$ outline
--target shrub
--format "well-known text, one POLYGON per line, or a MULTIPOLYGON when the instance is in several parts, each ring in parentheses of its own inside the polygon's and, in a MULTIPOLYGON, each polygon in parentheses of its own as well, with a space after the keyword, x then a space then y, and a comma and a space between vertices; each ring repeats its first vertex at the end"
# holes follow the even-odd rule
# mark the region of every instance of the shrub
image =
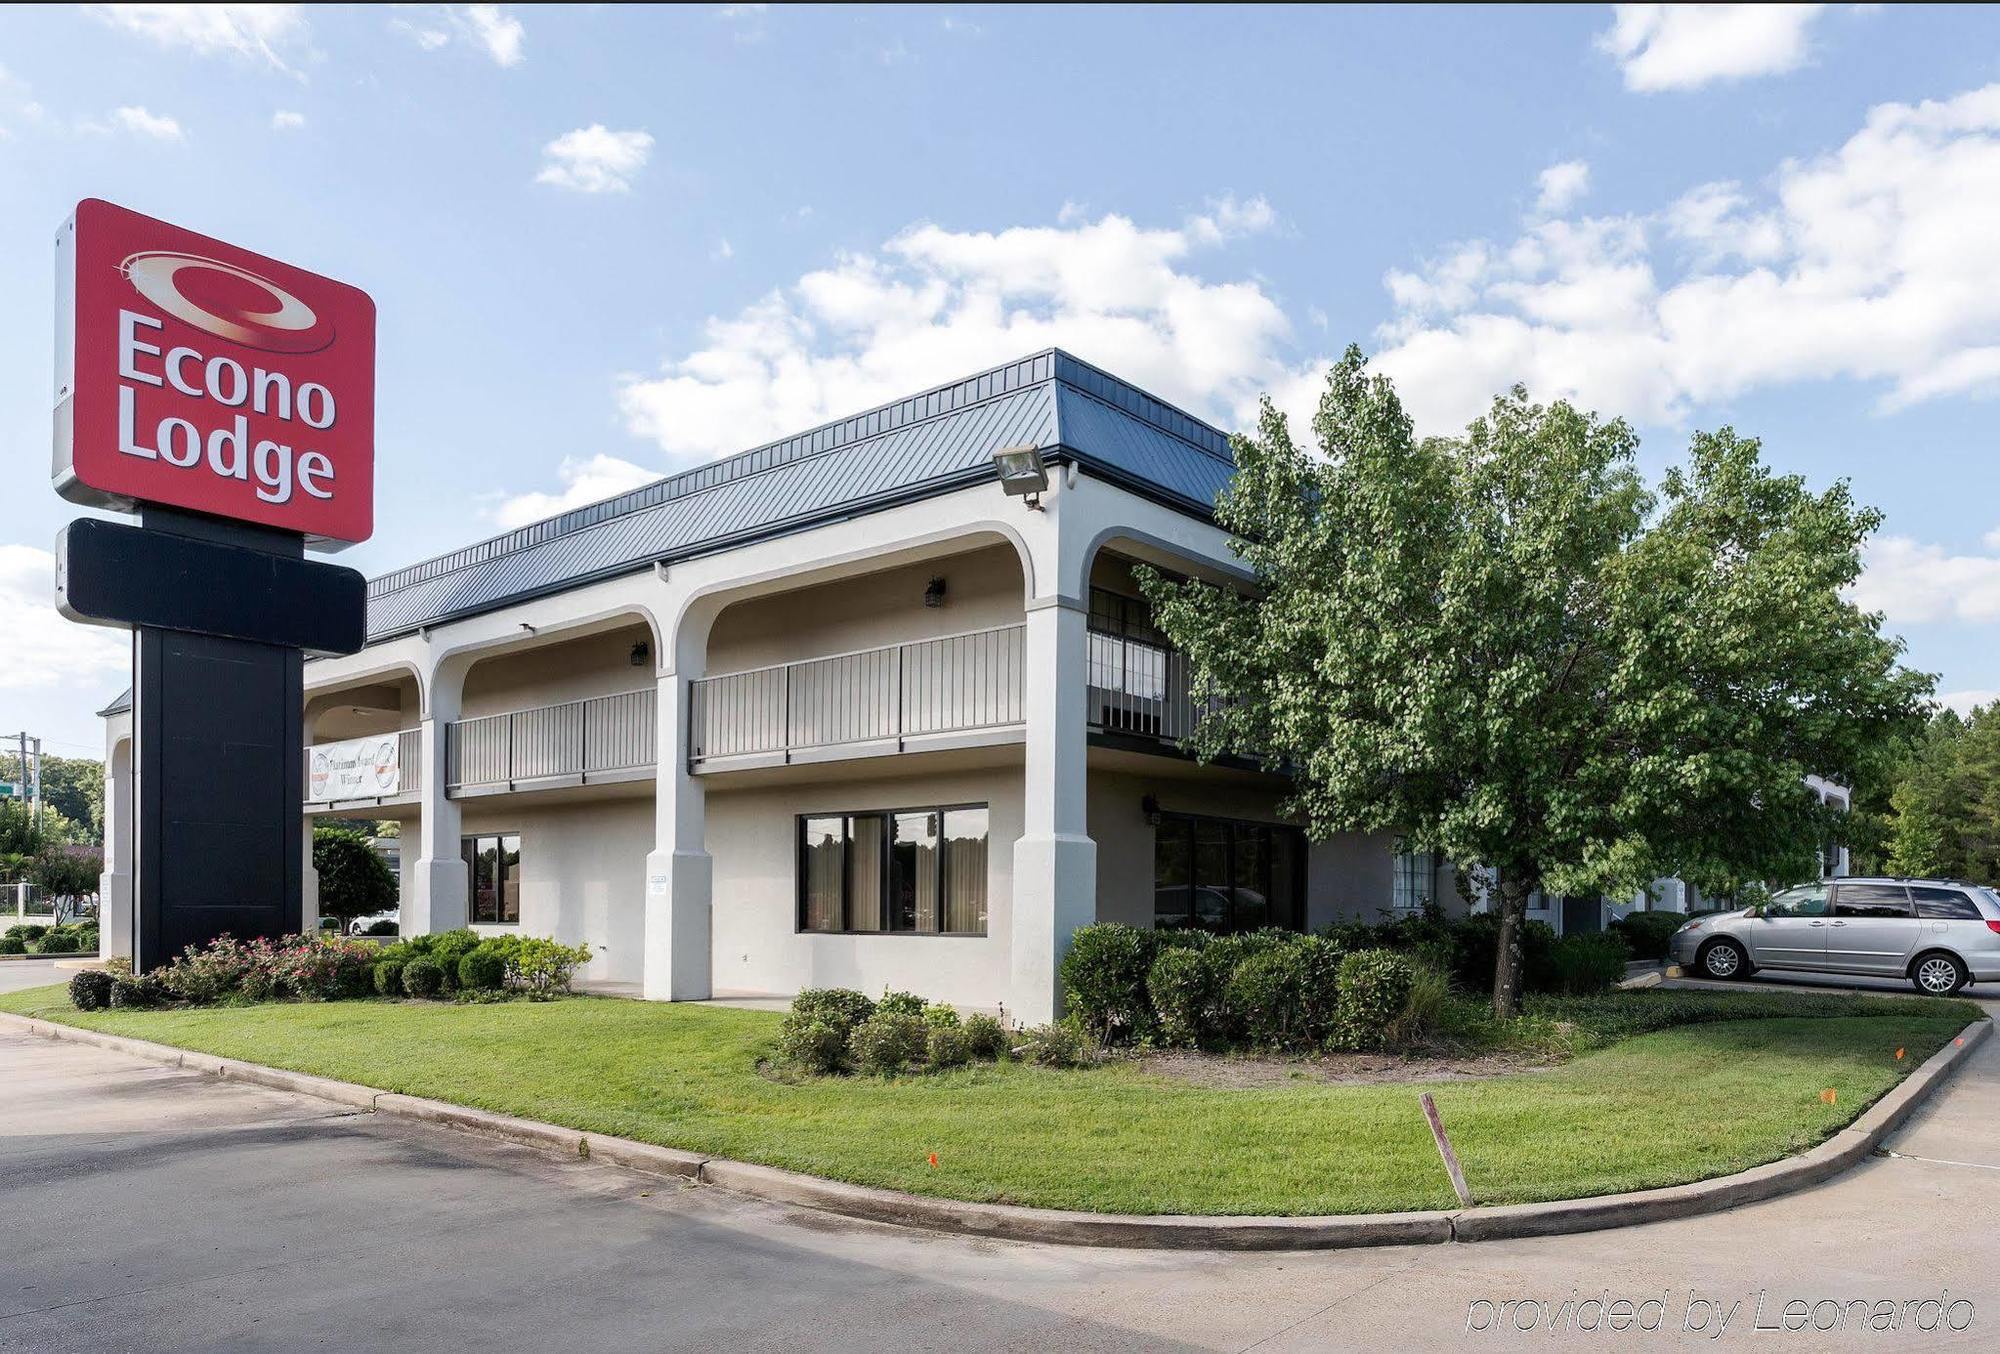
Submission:
POLYGON ((78 952, 89 954, 96 953, 100 948, 100 932, 95 926, 87 926, 79 929, 75 932, 78 952))
POLYGON ((1167 1043, 1187 1047, 1199 1045, 1209 1028, 1209 1011, 1215 995, 1214 972, 1199 948, 1174 946, 1163 949, 1155 959, 1147 981, 1147 990, 1155 1013, 1160 1037, 1167 1043))
POLYGON ((1450 976, 1444 969, 1433 963, 1418 962, 1413 964, 1412 982, 1403 1008, 1386 1033, 1385 1042, 1392 1047, 1408 1047, 1433 1035, 1443 1026, 1450 1011, 1452 988, 1450 976))
POLYGON ((855 1026, 876 1012, 876 1003, 863 993, 849 989, 804 989, 795 997, 791 1006, 791 1017, 804 1021, 821 1020, 840 1031, 844 1038, 855 1026))
POLYGON ((505 948, 507 981, 525 992, 530 1000, 548 1000, 569 993, 575 969, 591 959, 591 953, 586 945, 569 946, 548 937, 509 937, 510 945, 505 948))
POLYGON ((956 1028, 960 1026, 961 1019, 956 1009, 946 1003, 928 1005, 922 1014, 923 1021, 932 1028, 956 1028))
POLYGON ((46 925, 30 923, 17 925, 9 930, 8 935, 18 934, 24 941, 33 942, 43 939, 52 927, 46 925))
MULTIPOLYGON (((1482 913, 1459 918, 1452 923, 1453 947, 1451 975, 1455 983, 1469 991, 1491 991, 1497 960, 1500 917, 1495 913, 1482 913)), ((1545 923, 1529 919, 1522 922, 1523 990, 1538 992, 1550 990, 1553 982, 1552 953, 1556 938, 1553 929, 1545 923)))
POLYGON ((404 937, 400 943, 411 956, 423 955, 428 956, 431 952, 433 946, 438 937, 432 933, 420 933, 404 937))
POLYGON ((929 1024, 927 1034, 926 1061, 933 1070, 941 1070, 963 1066, 969 1063, 972 1057, 968 1039, 963 1029, 957 1025, 929 1024))
POLYGON ((1239 963, 1222 987, 1222 1008, 1225 1027, 1253 1045, 1279 1049, 1293 1047, 1302 1040, 1303 1017, 1300 1007, 1299 975, 1291 947, 1275 947, 1252 954, 1239 963))
POLYGON ((1093 1044, 1090 1034, 1074 1018, 1059 1022, 1037 1026, 1021 1032, 1015 1052, 1025 1060, 1035 1065, 1056 1068, 1075 1068, 1091 1060, 1093 1044))
POLYGON ((399 934, 399 921, 384 919, 370 924, 361 934, 368 936, 395 936, 399 934))
POLYGON ((443 970, 438 960, 426 955, 419 955, 404 965, 402 972, 403 989, 410 996, 424 998, 435 997, 443 987, 443 970))
POLYGON ((190 946, 176 959, 159 970, 161 982, 178 1000, 197 1005, 206 1005, 238 992, 245 977, 259 961, 260 954, 248 945, 223 934, 204 947, 190 946))
POLYGON ((285 937, 276 950, 276 992, 305 1000, 332 1000, 365 995, 372 987, 372 967, 380 955, 375 947, 339 937, 285 937))
POLYGON ((459 963, 462 958, 482 943, 482 937, 467 927, 433 934, 425 953, 437 962, 445 978, 445 985, 448 989, 456 985, 459 963))
POLYGON ((482 944, 465 954, 459 961, 457 974, 458 986, 467 991, 490 991, 504 988, 509 960, 501 947, 482 944))
POLYGON ((1099 923, 1080 927, 1072 936, 1070 948, 1059 966, 1069 1012, 1079 1018, 1100 1043, 1124 1042, 1152 1035, 1155 1024, 1146 986, 1157 948, 1150 931, 1123 924, 1099 923))
POLYGON ((1000 1020, 990 1015, 975 1014, 965 1018, 960 1027, 970 1056, 984 1060, 998 1060, 1009 1052, 1010 1042, 1006 1028, 1000 1020))
POLYGON ((860 1072, 886 1076, 895 1074, 926 1057, 928 1050, 928 1028, 919 1015, 898 1009, 883 1009, 878 1005, 876 1012, 855 1026, 849 1039, 848 1050, 854 1065, 860 1072))
POLYGON ((44 954, 65 954, 74 952, 77 945, 72 934, 65 928, 56 927, 49 930, 37 943, 37 952, 44 954))
POLYGON ((27 954, 27 944, 23 937, 11 933, 0 937, 0 954, 27 954))
POLYGON ((1632 912, 1612 923, 1610 930, 1624 940, 1635 959, 1663 962, 1669 957, 1668 948, 1671 937, 1687 919, 1683 914, 1663 911, 1632 912))
POLYGON ((1553 948, 1551 958, 1554 991, 1565 995, 1580 996, 1598 994, 1609 990, 1624 977, 1628 953, 1624 942, 1617 936, 1605 933, 1577 933, 1562 937, 1553 948))
POLYGON ((781 1057, 802 1069, 818 1075, 832 1075, 842 1070, 846 1063, 847 1039, 841 1030, 824 1020, 812 1018, 796 1020, 789 1015, 780 1028, 778 1045, 781 1057))
POLYGON ((885 990, 884 996, 874 1006, 875 1013, 905 1014, 915 1016, 922 1016, 928 1004, 924 998, 910 992, 891 992, 885 990))
POLYGON ((114 974, 108 1003, 110 1007, 138 1009, 159 1006, 167 1000, 169 995, 160 980, 157 972, 150 972, 142 975, 114 974))
POLYGON ((406 961, 400 957, 378 959, 371 972, 374 989, 379 995, 391 997, 404 995, 403 974, 406 961))
POLYGON ((74 975, 70 981, 68 987, 70 1001, 79 1011, 91 1011, 100 1009, 109 1003, 114 980, 110 973, 99 970, 85 970, 74 975))
POLYGON ((1404 1012, 1415 980, 1414 966, 1408 957, 1385 949, 1355 951, 1342 958, 1338 972, 1338 1002, 1334 1040, 1338 1046, 1350 1049, 1379 1048, 1392 1031, 1395 1020, 1404 1012))

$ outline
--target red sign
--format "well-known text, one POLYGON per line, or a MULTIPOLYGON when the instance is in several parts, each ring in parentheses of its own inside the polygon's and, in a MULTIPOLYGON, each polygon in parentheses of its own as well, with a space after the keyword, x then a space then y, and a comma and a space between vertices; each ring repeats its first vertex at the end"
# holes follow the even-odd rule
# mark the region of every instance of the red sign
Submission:
POLYGON ((139 501, 192 510, 304 534, 323 544, 361 542, 373 533, 374 304, 358 289, 96 199, 85 199, 58 235, 58 310, 54 479, 58 492, 74 502, 128 510, 139 501))

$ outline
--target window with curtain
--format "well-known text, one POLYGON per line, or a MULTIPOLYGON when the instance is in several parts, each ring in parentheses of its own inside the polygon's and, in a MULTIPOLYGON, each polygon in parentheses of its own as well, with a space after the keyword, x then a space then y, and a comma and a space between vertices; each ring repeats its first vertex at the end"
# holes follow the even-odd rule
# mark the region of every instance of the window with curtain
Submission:
POLYGON ((985 804, 832 815, 809 815, 799 819, 798 866, 798 927, 810 933, 985 935, 987 920, 988 811, 985 804))

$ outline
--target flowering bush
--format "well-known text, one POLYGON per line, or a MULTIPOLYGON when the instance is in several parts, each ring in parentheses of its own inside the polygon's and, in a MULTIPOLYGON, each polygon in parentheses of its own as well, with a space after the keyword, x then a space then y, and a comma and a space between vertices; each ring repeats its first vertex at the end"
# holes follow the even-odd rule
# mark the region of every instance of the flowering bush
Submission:
POLYGON ((520 988, 531 1000, 547 1000, 570 992, 574 970, 592 958, 589 948, 583 945, 569 946, 549 938, 521 937, 515 943, 506 957, 508 986, 520 988))

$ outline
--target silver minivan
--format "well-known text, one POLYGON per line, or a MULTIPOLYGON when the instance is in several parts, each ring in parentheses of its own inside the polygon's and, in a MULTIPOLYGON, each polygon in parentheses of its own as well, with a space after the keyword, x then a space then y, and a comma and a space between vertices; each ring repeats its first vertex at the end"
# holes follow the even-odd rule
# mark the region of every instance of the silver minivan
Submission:
POLYGON ((1761 968, 1909 979, 1920 993, 1946 996, 1973 982, 2000 981, 2000 895, 1985 887, 1950 881, 1873 877, 1830 880, 1783 890, 1761 905, 1691 920, 1671 937, 1671 959, 1696 976, 1723 979, 1744 977, 1761 968))

